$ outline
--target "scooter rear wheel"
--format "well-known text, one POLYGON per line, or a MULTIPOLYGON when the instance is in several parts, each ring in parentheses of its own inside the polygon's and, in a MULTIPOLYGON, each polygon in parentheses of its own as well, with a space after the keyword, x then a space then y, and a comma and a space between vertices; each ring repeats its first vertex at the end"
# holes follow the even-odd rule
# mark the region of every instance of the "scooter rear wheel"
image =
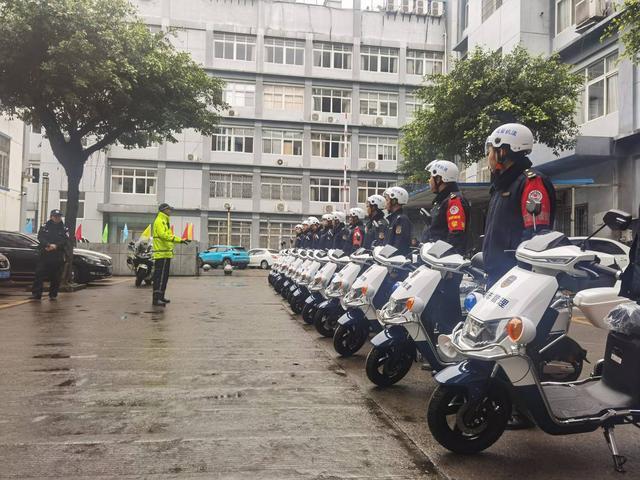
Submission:
POLYGON ((334 341, 334 347, 337 353, 344 357, 350 356, 356 353, 365 343, 368 337, 369 331, 359 327, 356 325, 338 325, 333 337, 334 341))
POLYGON ((414 356, 412 352, 400 345, 383 348, 373 347, 367 356, 366 363, 366 373, 369 380, 379 387, 387 387, 396 383, 406 376, 410 369, 414 361, 414 356))
POLYGON ((511 414, 511 404, 507 391, 494 383, 480 400, 471 403, 466 388, 441 385, 434 391, 428 407, 427 422, 433 437, 445 448, 453 452, 463 454, 473 454, 485 450, 495 443, 504 432, 511 414))

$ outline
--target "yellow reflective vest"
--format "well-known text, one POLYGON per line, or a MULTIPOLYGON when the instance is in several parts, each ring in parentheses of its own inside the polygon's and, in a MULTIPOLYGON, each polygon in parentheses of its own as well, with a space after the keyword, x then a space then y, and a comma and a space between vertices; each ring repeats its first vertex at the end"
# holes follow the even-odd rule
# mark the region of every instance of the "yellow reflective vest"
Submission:
POLYGON ((153 224, 152 230, 153 242, 153 259, 173 258, 173 254, 175 243, 180 243, 182 240, 171 232, 169 216, 162 212, 159 212, 153 224))

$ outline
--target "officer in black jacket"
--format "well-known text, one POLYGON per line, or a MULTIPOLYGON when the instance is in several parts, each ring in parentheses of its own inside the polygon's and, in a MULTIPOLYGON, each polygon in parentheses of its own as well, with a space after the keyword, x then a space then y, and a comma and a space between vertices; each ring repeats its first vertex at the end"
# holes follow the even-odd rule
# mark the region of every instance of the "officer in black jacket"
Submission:
POLYGON ((384 217, 385 200, 382 195, 375 194, 370 196, 367 200, 366 204, 367 208, 367 219, 365 225, 365 229, 364 248, 371 249, 377 246, 382 246, 386 244, 387 232, 389 224, 384 217))
POLYGON ((308 248, 313 249, 317 249, 321 247, 319 247, 320 241, 319 232, 320 222, 317 217, 311 216, 307 218, 309 223, 308 242, 308 248))
POLYGON ((483 247, 483 258, 488 276, 488 288, 496 282, 516 264, 515 251, 520 243, 538 233, 552 229, 555 217, 556 199, 554 187, 548 178, 531 168, 533 163, 526 156, 531 152, 534 140, 532 132, 524 125, 512 123, 500 126, 487 138, 486 147, 489 165, 492 172, 491 196, 486 219, 483 247), (526 209, 526 204, 529 199, 541 203, 541 212, 534 218, 526 209))
POLYGON ((386 243, 395 247, 401 255, 408 255, 410 251, 412 231, 412 225, 409 219, 403 212, 403 206, 408 203, 409 196, 407 191, 400 187, 395 186, 387 189, 384 193, 386 204, 386 209, 389 213, 387 220, 389 224, 389 228, 386 243))
POLYGON ((311 239, 309 234, 310 230, 309 220, 304 220, 302 223, 302 231, 301 235, 300 248, 304 249, 309 248, 311 239))
POLYGON ((303 238, 303 234, 302 232, 303 228, 302 224, 297 224, 294 228, 295 234, 295 238, 294 247, 297 248, 301 248, 302 246, 303 238))
POLYGON ((62 211, 55 209, 50 212, 50 218, 40 229, 38 233, 39 249, 40 253, 35 272, 35 278, 32 287, 32 299, 40 300, 42 296, 44 278, 48 278, 50 283, 49 296, 50 300, 56 300, 58 294, 64 263, 64 247, 68 240, 68 230, 62 220, 62 211))
POLYGON ((346 220, 346 216, 344 212, 335 212, 333 226, 334 224, 333 233, 333 244, 332 248, 337 249, 344 250, 345 244, 348 240, 348 233, 344 230, 348 230, 345 224, 346 220))
MULTIPOLYGON (((468 202, 464 198, 457 184, 459 169, 454 163, 443 160, 437 160, 430 163, 426 169, 430 173, 429 185, 432 192, 436 194, 430 213, 431 222, 422 233, 422 243, 444 241, 453 246, 458 254, 464 255, 466 251, 468 218, 470 210, 468 202)), ((435 342, 439 334, 450 334, 462 317, 459 288, 462 280, 462 275, 448 272, 439 283, 437 294, 432 297, 429 303, 429 319, 431 324, 428 330, 435 342)))
POLYGON ((318 248, 326 250, 327 249, 332 248, 333 242, 333 229, 332 231, 333 214, 324 214, 321 219, 321 227, 319 231, 319 246, 318 248))

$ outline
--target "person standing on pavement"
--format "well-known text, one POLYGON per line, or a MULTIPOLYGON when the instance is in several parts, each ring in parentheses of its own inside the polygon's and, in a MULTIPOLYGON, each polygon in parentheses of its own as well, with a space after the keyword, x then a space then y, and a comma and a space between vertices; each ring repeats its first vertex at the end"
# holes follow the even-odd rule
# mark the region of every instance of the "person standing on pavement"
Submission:
POLYGON ((403 212, 403 206, 408 203, 409 196, 407 191, 403 188, 397 186, 388 188, 384 193, 384 197, 386 202, 386 209, 389 213, 387 220, 389 223, 389 232, 387 236, 387 244, 396 248, 401 255, 408 255, 410 251, 412 232, 412 225, 409 219, 403 212))
POLYGON ((58 294, 64 263, 64 247, 68 240, 68 230, 62 219, 62 211, 55 209, 50 212, 50 218, 40 229, 37 236, 39 244, 39 257, 36 268, 34 281, 32 287, 32 293, 31 298, 37 300, 41 300, 43 289, 43 284, 45 277, 49 279, 50 284, 49 291, 49 296, 50 300, 56 300, 58 294))
POLYGON ((385 245, 387 235, 388 225, 384 215, 385 201, 384 196, 375 194, 369 197, 366 202, 367 214, 367 220, 365 224, 365 236, 363 244, 364 249, 370 249, 377 246, 381 246, 385 245))
POLYGON ((183 240, 172 233, 170 225, 170 215, 173 209, 170 205, 163 203, 158 208, 159 211, 152 227, 154 271, 153 278, 153 298, 152 302, 154 306, 165 306, 171 301, 165 297, 168 280, 171 260, 174 255, 174 248, 176 243, 187 244, 189 240, 183 240))
POLYGON ((520 124, 513 123, 500 126, 487 138, 486 145, 487 158, 492 175, 490 198, 485 227, 485 235, 483 243, 483 258, 488 277, 487 287, 488 289, 516 264, 515 251, 521 242, 531 238, 537 233, 551 229, 555 220, 556 200, 555 189, 549 179, 532 168, 532 163, 527 156, 532 150, 534 138, 530 129, 520 124), (533 200, 541 204, 541 211, 536 217, 526 211, 527 200, 533 200))
MULTIPOLYGON (((470 212, 470 206, 460 191, 458 184, 459 169, 454 163, 442 160, 437 160, 430 163, 425 169, 430 173, 429 185, 432 192, 436 194, 430 213, 431 221, 425 228, 421 239, 422 243, 443 241, 454 247, 456 253, 462 255, 466 254, 468 220, 470 212)), ((462 316, 460 301, 460 286, 463 276, 449 272, 444 275, 438 286, 438 295, 432 296, 433 305, 431 305, 429 319, 432 323, 431 334, 434 342, 439 334, 450 334, 462 316)))

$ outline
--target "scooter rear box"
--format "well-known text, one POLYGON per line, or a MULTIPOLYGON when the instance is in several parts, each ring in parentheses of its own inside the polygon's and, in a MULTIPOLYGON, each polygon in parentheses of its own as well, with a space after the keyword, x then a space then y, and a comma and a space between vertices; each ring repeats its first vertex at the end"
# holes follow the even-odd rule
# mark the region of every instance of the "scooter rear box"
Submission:
POLYGON ((603 382, 610 387, 616 390, 631 396, 636 401, 640 401, 640 337, 626 335, 616 332, 611 332, 608 334, 605 354, 602 378, 603 382))

